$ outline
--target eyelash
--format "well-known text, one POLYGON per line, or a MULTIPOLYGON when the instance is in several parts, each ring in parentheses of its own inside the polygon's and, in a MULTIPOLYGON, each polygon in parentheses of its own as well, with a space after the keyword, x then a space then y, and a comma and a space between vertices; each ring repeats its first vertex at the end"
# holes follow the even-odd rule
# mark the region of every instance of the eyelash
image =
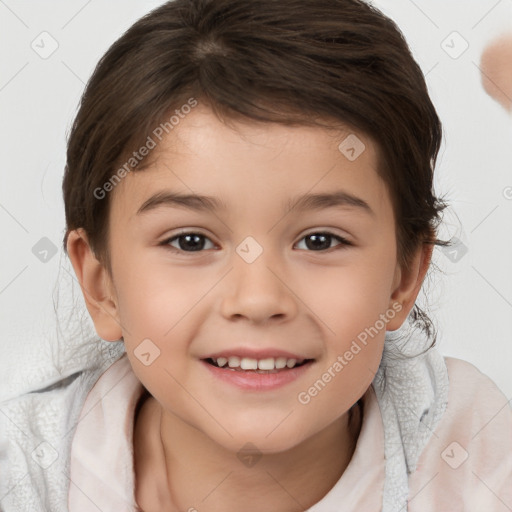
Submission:
MULTIPOLYGON (((333 249, 335 250, 342 249, 348 246, 352 246, 353 244, 343 237, 327 231, 314 231, 316 232, 311 232, 303 236, 300 240, 301 241, 311 235, 324 235, 338 240, 340 243, 333 248, 324 249, 316 251, 312 250, 307 250, 307 252, 326 252, 333 249)), ((191 231, 189 232, 183 232, 170 238, 164 240, 159 244, 171 252, 180 253, 199 253, 204 252, 205 248, 199 251, 187 251, 180 249, 178 249, 170 245, 171 242, 187 235, 197 235, 209 240, 209 238, 201 233, 191 231)))

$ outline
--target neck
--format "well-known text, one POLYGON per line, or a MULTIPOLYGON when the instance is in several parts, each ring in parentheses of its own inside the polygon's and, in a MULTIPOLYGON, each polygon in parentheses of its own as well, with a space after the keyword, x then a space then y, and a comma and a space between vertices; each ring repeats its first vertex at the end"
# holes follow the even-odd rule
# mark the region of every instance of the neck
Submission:
POLYGON ((322 431, 312 436, 299 445, 283 452, 262 455, 254 464, 243 465, 236 455, 220 446, 204 434, 175 416, 162 410, 158 403, 159 415, 155 416, 159 438, 159 446, 154 447, 159 451, 160 471, 159 485, 165 486, 165 495, 171 499, 177 510, 199 510, 203 512, 238 512, 241 508, 248 512, 264 510, 279 510, 283 512, 294 512, 307 509, 324 497, 343 474, 352 457, 360 430, 362 418, 359 404, 355 406, 322 431))

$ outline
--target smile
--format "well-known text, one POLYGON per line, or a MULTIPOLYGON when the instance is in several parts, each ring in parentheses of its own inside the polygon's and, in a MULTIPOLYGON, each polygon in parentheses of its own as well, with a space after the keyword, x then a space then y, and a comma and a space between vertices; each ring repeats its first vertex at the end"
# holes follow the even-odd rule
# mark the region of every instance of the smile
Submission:
POLYGON ((311 360, 307 359, 299 360, 292 358, 279 357, 275 358, 271 357, 262 359, 257 359, 246 357, 232 356, 228 358, 224 357, 212 358, 207 358, 206 361, 210 364, 219 368, 225 368, 226 370, 237 371, 253 371, 259 373, 275 373, 281 370, 294 368, 302 365, 311 360))
POLYGON ((254 359, 243 357, 231 356, 228 358, 207 358, 200 361, 217 382, 226 383, 230 386, 234 386, 245 391, 266 391, 275 390, 305 375, 314 364, 315 360, 311 359, 295 360, 297 359, 277 358, 254 359), (223 365, 219 367, 219 359, 223 365))

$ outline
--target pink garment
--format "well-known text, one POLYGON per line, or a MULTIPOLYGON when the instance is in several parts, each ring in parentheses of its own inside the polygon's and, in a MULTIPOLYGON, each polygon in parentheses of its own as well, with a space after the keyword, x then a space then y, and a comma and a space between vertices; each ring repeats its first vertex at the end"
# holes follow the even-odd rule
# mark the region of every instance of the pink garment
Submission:
MULTIPOLYGON (((417 469, 409 478, 409 511, 414 512, 484 512, 504 512, 512 510, 512 410, 506 398, 491 380, 467 361, 446 357, 450 385, 447 410, 420 457, 417 469)), ((135 406, 145 390, 133 372, 126 353, 103 373, 87 396, 72 443, 69 498, 69 512, 81 512, 100 509, 104 512, 139 512, 134 496, 133 435, 135 406)), ((363 396, 363 423, 353 456, 346 470, 331 490, 306 512, 328 512, 351 511, 380 512, 385 474, 384 433, 380 410, 374 390, 371 385, 363 396)))
POLYGON ((437 511, 462 512, 512 512, 512 409, 509 402, 493 381, 468 362, 455 358, 445 357, 448 371, 449 383, 448 405, 444 415, 421 455, 415 472, 409 476, 409 512, 437 511))
POLYGON ((135 408, 138 400, 144 392, 144 388, 133 372, 127 356, 124 354, 103 373, 89 392, 83 406, 71 445, 70 482, 68 501, 69 512, 81 512, 101 510, 103 512, 134 512, 139 510, 134 499, 133 433, 135 408))

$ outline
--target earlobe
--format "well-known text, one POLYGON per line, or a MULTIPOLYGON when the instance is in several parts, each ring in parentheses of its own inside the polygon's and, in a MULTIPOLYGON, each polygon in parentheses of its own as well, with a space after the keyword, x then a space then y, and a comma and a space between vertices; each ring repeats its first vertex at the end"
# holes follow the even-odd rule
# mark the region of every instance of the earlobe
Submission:
POLYGON ((82 228, 70 232, 67 241, 67 251, 82 291, 87 308, 95 326, 96 332, 105 341, 118 341, 122 336, 122 331, 119 321, 117 307, 113 291, 112 281, 105 267, 95 256, 89 245, 87 234, 82 228))
POLYGON ((408 269, 401 269, 398 265, 395 275, 394 288, 390 299, 389 308, 399 312, 387 323, 387 330, 392 331, 399 329, 409 314, 413 307, 422 285, 424 279, 430 265, 433 249, 433 244, 422 244, 415 254, 408 269), (396 304, 400 304, 400 309, 396 304))

